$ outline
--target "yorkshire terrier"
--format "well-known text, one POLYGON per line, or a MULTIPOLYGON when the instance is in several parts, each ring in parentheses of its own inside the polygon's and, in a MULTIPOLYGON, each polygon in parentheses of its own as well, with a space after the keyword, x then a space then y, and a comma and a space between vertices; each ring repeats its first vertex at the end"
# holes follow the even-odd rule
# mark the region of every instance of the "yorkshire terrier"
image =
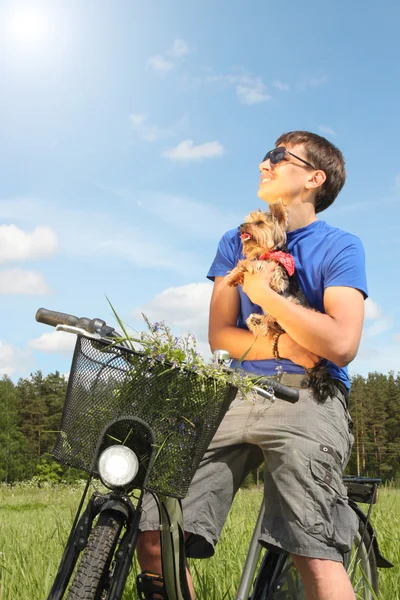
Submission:
MULTIPOLYGON (((240 228, 243 252, 245 259, 240 260, 237 265, 225 278, 228 285, 233 286, 242 285, 244 280, 244 273, 248 272, 252 274, 265 272, 267 264, 273 261, 277 263, 270 284, 271 288, 291 301, 313 310, 309 305, 299 285, 295 271, 294 259, 287 251, 286 245, 288 221, 288 216, 284 202, 279 202, 270 205, 270 212, 255 211, 249 214, 240 228)), ((334 393, 332 378, 326 366, 326 361, 322 360, 316 366, 311 369, 306 370, 309 380, 309 384, 317 400, 321 402, 334 393)), ((272 315, 267 313, 261 314, 252 313, 245 322, 255 336, 265 336, 271 338, 277 333, 285 333, 282 328, 272 315)))

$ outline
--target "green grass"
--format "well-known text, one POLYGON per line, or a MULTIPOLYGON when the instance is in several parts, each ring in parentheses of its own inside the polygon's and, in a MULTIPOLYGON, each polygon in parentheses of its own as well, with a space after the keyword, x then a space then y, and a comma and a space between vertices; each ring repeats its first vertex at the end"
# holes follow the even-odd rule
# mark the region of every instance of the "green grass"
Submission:
MULTIPOLYGON (((11 487, 0 486, 0 600, 45 600, 56 572, 82 490, 74 487, 58 486, 39 489, 32 484, 11 487)), ((197 600, 232 600, 235 592, 261 498, 261 491, 240 489, 226 525, 215 556, 208 561, 192 561, 191 566, 197 592, 197 600)), ((380 571, 380 600, 400 600, 400 490, 381 489, 378 504, 373 508, 372 519, 378 533, 378 541, 382 554, 396 565, 394 569, 380 571)), ((133 572, 129 578, 123 600, 136 600, 133 572)))

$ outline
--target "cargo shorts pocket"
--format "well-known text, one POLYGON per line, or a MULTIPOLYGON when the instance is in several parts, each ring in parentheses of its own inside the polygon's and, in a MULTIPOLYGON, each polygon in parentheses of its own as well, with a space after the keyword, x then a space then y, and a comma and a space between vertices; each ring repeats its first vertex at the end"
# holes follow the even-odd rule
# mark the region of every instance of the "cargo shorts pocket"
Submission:
POLYGON ((310 468, 306 498, 306 525, 307 533, 321 541, 327 542, 335 547, 342 553, 347 552, 351 549, 354 537, 358 527, 358 518, 347 502, 347 492, 342 480, 340 469, 334 456, 321 449, 321 453, 310 457, 310 468))

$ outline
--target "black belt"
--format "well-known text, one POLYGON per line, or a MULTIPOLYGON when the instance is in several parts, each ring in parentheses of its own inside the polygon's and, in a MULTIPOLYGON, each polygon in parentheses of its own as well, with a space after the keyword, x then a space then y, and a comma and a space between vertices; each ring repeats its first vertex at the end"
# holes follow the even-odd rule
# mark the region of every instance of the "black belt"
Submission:
MULTIPOLYGON (((281 372, 276 378, 280 383, 289 387, 293 387, 299 389, 309 388, 309 381, 308 377, 304 374, 298 374, 281 372)), ((334 385, 344 397, 345 401, 346 408, 348 408, 349 402, 349 391, 345 384, 341 380, 335 379, 331 379, 334 385)))

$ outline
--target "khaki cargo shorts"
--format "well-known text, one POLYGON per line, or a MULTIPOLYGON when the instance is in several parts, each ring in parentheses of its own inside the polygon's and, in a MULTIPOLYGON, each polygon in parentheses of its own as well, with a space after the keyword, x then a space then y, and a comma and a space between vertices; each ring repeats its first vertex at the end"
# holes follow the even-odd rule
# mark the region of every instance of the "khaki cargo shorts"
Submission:
MULTIPOLYGON (((342 473, 349 459, 352 444, 351 421, 342 391, 320 404, 315 401, 309 389, 301 389, 299 401, 293 404, 277 399, 272 401, 259 396, 255 399, 237 398, 231 405, 203 458, 189 490, 189 496, 183 500, 185 531, 191 533, 187 543, 187 556, 194 558, 206 558, 212 556, 235 495, 248 472, 265 461, 264 487, 265 511, 260 538, 260 542, 268 547, 309 557, 342 561, 344 552, 350 550, 358 525, 357 516, 348 505, 346 489, 342 482, 342 473)), ((144 510, 140 527, 142 531, 159 529, 158 513, 152 494, 145 494, 143 506, 144 510)))

